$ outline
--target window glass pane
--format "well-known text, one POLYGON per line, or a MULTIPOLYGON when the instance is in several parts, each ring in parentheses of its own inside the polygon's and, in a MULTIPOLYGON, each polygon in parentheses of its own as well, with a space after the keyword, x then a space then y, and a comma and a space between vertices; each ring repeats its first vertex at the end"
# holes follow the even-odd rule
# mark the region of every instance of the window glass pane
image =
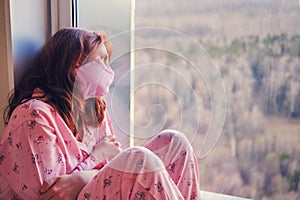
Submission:
POLYGON ((201 189, 256 199, 299 199, 300 162, 300 77, 300 46, 299 5, 297 1, 248 0, 244 1, 206 0, 202 1, 190 0, 183 1, 177 0, 137 0, 136 4, 135 23, 137 30, 135 34, 135 87, 134 92, 135 118, 135 134, 137 143, 143 143, 148 137, 165 128, 174 128, 184 131, 192 142, 200 161, 201 189), (218 138, 219 125, 222 125, 220 138, 218 138), (165 29, 155 28, 138 29, 146 27, 161 27, 165 29), (226 116, 225 123, 222 116, 226 116))
POLYGON ((113 52, 110 64, 115 73, 115 78, 109 94, 105 98, 108 105, 108 109, 112 119, 114 128, 119 138, 122 142, 123 147, 129 146, 130 120, 130 103, 129 99, 130 89, 130 45, 131 37, 130 33, 131 15, 131 0, 77 0, 78 12, 78 27, 85 28, 96 31, 104 31, 107 36, 107 40, 111 41, 113 45, 113 52))

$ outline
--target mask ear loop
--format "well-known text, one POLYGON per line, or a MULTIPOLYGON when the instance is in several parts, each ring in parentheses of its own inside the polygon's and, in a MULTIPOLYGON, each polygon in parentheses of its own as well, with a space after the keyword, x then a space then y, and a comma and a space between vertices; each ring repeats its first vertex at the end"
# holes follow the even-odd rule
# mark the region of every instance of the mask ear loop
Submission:
POLYGON ((85 53, 81 52, 76 62, 75 69, 77 69, 81 66, 82 66, 84 62, 87 58, 88 57, 85 53), (85 59, 83 61, 82 59, 85 55, 85 59))
POLYGON ((81 65, 83 65, 89 62, 89 59, 91 55, 91 51, 85 58, 82 62, 81 65))

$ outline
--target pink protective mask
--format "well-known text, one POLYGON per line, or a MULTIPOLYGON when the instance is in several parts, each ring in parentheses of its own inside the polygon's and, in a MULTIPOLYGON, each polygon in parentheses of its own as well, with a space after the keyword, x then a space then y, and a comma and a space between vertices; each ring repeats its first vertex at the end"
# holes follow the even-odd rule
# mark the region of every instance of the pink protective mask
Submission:
POLYGON ((114 73, 111 68, 105 65, 99 57, 96 58, 96 59, 83 65, 78 68, 77 67, 77 72, 76 81, 80 83, 79 84, 82 90, 85 101, 87 99, 105 95, 109 90, 109 88, 113 81, 114 77, 114 73))

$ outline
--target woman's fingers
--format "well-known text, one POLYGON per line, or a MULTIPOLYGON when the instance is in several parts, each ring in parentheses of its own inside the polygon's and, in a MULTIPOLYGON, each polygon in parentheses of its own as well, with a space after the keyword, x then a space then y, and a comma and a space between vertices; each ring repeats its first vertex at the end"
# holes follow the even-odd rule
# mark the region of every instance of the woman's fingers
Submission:
POLYGON ((40 191, 40 195, 39 199, 42 200, 47 200, 51 199, 60 200, 73 200, 77 198, 77 196, 86 183, 86 181, 83 181, 84 177, 81 177, 85 175, 85 174, 78 173, 78 172, 70 175, 63 175, 59 177, 45 182, 42 187, 40 191))
POLYGON ((116 141, 115 140, 114 145, 117 146, 119 148, 121 148, 121 143, 116 141))
POLYGON ((111 142, 116 146, 120 148, 121 147, 121 143, 116 140, 117 138, 116 137, 111 135, 112 136, 108 136, 109 141, 111 142))
POLYGON ((105 142, 110 142, 116 146, 116 147, 120 148, 121 147, 121 143, 116 140, 118 138, 112 135, 108 135, 110 136, 105 136, 101 139, 105 140, 105 142))
POLYGON ((100 161, 107 158, 109 160, 110 160, 119 153, 122 149, 120 148, 121 144, 118 142, 114 136, 106 136, 96 144, 93 150, 92 155, 96 160, 100 161))
POLYGON ((42 194, 46 192, 57 182, 58 178, 55 178, 45 181, 44 182, 41 189, 40 190, 40 194, 42 194))

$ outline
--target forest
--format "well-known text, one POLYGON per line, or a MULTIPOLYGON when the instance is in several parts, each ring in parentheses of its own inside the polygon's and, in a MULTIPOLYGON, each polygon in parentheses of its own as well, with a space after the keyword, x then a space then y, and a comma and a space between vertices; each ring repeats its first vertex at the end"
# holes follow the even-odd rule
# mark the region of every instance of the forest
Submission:
MULTIPOLYGON (((200 180, 201 189, 204 190, 255 199, 265 199, 279 200, 284 199, 295 200, 300 198, 300 52, 300 28, 298 20, 300 16, 300 8, 291 3, 276 3, 265 0, 261 1, 253 0, 245 4, 234 1, 201 1, 191 0, 185 1, 173 0, 162 1, 158 0, 148 1, 138 0, 136 4, 136 27, 162 27, 179 31, 189 36, 193 41, 201 45, 220 73, 226 95, 226 116, 220 137, 211 152, 205 158, 199 158, 200 180)), ((195 66, 178 55, 161 49, 135 50, 135 69, 146 67, 161 70, 140 74, 136 77, 137 81, 153 77, 154 83, 136 89, 135 96, 135 119, 136 129, 148 127, 148 131, 156 131, 166 128, 180 129, 184 123, 184 130, 195 130, 194 125, 198 125, 196 133, 193 137, 193 145, 197 152, 209 128, 213 112, 212 97, 204 78, 194 72, 195 66), (189 87, 185 88, 182 81, 187 80, 189 87), (195 109, 194 104, 199 105, 199 113, 195 109)), ((198 55, 194 45, 187 43, 181 44, 178 38, 167 37, 163 35, 154 35, 148 34, 136 36, 136 42, 149 43, 154 41, 163 47, 176 48, 189 53, 190 57, 196 59, 196 65, 203 65, 203 59, 198 55)))

